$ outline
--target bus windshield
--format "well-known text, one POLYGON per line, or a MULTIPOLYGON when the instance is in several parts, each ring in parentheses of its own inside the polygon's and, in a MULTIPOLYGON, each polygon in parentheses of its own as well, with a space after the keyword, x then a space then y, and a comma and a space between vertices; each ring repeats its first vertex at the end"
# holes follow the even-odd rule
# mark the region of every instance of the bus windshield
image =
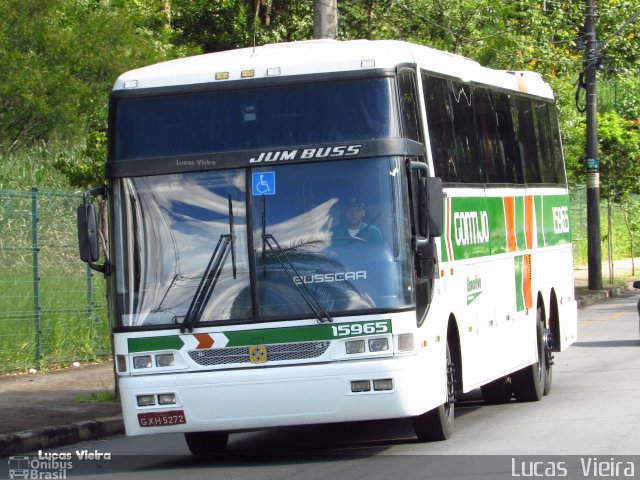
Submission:
POLYGON ((403 160, 399 157, 379 157, 369 159, 284 165, 278 167, 197 172, 121 179, 114 183, 114 241, 116 264, 117 300, 121 326, 181 325, 210 272, 209 294, 199 296, 203 303, 197 323, 232 321, 236 323, 283 319, 317 317, 311 304, 316 302, 332 316, 372 310, 387 311, 405 308, 413 304, 407 200, 403 160), (232 234, 234 239, 226 245, 225 256, 217 245, 232 234), (217 254, 216 267, 209 267, 217 254))
POLYGON ((111 161, 244 150, 251 150, 282 146, 321 144, 351 140, 359 141, 399 137, 399 128, 394 107, 394 80, 390 77, 338 80, 254 88, 222 89, 185 93, 117 97, 114 103, 111 161))

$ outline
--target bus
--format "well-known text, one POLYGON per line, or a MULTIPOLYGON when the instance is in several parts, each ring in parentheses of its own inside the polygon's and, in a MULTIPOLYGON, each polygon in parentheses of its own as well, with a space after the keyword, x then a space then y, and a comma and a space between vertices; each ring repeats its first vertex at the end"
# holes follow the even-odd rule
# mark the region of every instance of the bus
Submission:
POLYGON ((577 322, 567 184, 553 92, 537 73, 492 70, 464 57, 401 41, 315 40, 261 46, 179 59, 131 71, 118 78, 111 93, 105 186, 88 192, 78 210, 80 257, 106 276, 115 363, 127 435, 181 432, 194 455, 224 450, 232 432, 300 425, 411 418, 419 440, 445 440, 452 435, 456 400, 464 393, 480 388, 486 402, 537 401, 551 390, 553 357, 576 340, 577 322), (109 221, 100 223, 95 197, 101 197, 109 221))

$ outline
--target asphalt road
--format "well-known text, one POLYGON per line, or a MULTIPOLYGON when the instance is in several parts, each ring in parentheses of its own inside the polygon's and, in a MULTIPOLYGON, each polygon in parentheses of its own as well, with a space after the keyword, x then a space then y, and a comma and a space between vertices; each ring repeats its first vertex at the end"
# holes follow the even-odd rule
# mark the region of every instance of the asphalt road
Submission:
POLYGON ((553 391, 540 402, 484 405, 478 393, 471 395, 456 407, 456 423, 454 436, 446 442, 420 443, 414 438, 410 421, 400 420, 290 428, 274 431, 232 434, 226 455, 202 460, 190 456, 182 435, 169 435, 137 437, 116 437, 42 453, 72 454, 72 466, 66 472, 66 478, 89 478, 169 479, 185 477, 196 479, 298 479, 481 478, 491 479, 524 477, 540 474, 570 478, 640 478, 640 340, 637 304, 639 293, 627 293, 621 297, 579 311, 579 341, 564 353, 556 354, 553 391), (78 461, 76 451, 111 455, 111 460, 78 461))

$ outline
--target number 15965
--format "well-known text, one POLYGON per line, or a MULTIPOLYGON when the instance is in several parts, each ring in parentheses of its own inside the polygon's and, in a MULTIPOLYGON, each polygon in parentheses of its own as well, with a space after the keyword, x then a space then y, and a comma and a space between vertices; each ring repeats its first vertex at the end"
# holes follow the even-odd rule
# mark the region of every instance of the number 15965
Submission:
POLYGON ((365 335, 376 334, 385 334, 391 332, 391 328, 390 321, 385 321, 362 322, 354 323, 348 323, 331 326, 334 337, 345 337, 365 335))

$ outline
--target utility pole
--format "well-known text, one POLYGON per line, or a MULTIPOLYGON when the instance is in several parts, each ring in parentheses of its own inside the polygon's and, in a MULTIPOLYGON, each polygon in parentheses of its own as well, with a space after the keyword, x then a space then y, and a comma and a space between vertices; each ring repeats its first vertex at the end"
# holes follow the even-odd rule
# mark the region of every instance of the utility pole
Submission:
POLYGON ((314 27, 313 31, 314 35, 314 39, 337 39, 337 0, 314 0, 314 27))
POLYGON ((588 289, 593 290, 602 290, 602 268, 600 214, 600 189, 598 151, 597 93, 596 80, 596 72, 598 64, 598 50, 595 28, 595 15, 594 0, 586 0, 585 21, 585 31, 587 39, 584 62, 586 85, 586 158, 587 180, 587 217, 588 239, 588 289))

